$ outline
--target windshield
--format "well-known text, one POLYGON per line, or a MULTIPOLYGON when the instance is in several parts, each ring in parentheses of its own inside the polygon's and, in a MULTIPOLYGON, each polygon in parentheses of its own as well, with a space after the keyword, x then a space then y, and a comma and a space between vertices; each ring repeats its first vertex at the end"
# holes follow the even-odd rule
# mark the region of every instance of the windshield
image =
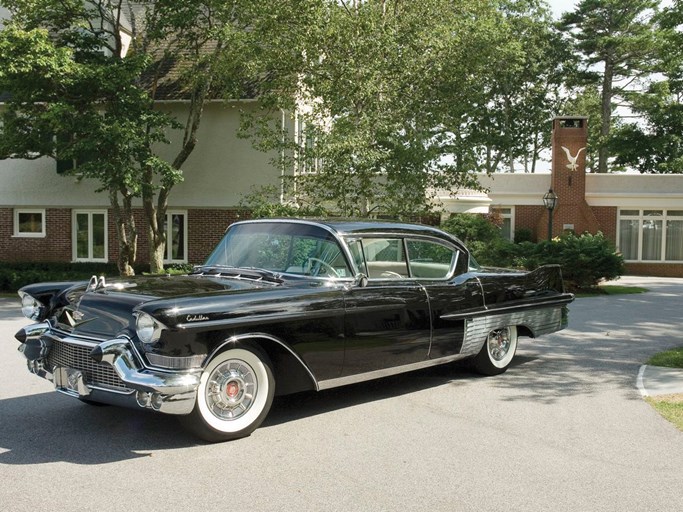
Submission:
POLYGON ((310 276, 329 277, 350 277, 351 273, 338 241, 328 232, 320 227, 304 224, 275 222, 250 223, 232 226, 205 262, 205 266, 220 266, 238 268, 254 268, 263 269, 273 272, 310 276))

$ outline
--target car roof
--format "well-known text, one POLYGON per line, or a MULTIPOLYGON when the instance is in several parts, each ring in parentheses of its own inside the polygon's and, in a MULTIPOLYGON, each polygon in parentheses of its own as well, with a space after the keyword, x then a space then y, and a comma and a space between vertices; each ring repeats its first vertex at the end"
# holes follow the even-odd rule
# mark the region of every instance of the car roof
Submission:
POLYGON ((345 236, 377 234, 428 236, 463 245, 456 237, 434 227, 425 225, 381 220, 351 219, 342 219, 336 220, 322 219, 278 218, 276 219, 265 219, 242 221, 246 223, 255 222, 299 223, 320 226, 340 236, 345 236))

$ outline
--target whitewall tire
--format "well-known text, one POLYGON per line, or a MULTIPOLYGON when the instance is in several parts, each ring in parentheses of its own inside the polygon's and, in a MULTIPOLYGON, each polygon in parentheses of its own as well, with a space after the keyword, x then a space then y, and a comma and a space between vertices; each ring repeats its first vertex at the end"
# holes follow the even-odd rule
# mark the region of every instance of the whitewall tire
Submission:
POLYGON ((515 355, 518 341, 517 330, 516 326, 508 326, 490 332, 487 337, 482 348, 478 354, 474 359, 474 366, 475 370, 484 375, 496 375, 505 372, 511 363, 515 355))
POLYGON ((212 442, 224 441, 248 436, 262 423, 269 411, 273 400, 275 385, 272 369, 266 356, 246 348, 233 348, 217 354, 209 363, 202 374, 197 392, 197 399, 194 410, 187 416, 180 418, 182 423, 190 430, 203 439, 212 442))

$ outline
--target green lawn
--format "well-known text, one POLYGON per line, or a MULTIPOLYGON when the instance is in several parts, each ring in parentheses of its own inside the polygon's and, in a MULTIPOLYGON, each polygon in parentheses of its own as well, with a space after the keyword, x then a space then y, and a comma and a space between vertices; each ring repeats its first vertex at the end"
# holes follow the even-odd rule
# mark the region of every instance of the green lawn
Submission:
POLYGON ((666 395, 646 398, 646 401, 663 417, 675 425, 679 430, 683 431, 683 395, 679 394, 680 395, 666 395))
POLYGON ((647 362, 648 365, 675 368, 683 368, 683 347, 680 347, 657 354, 650 358, 647 362))
POLYGON ((615 285, 601 285, 594 289, 586 290, 581 290, 576 293, 576 297, 592 297, 604 295, 638 294, 647 292, 647 289, 639 287, 615 285))

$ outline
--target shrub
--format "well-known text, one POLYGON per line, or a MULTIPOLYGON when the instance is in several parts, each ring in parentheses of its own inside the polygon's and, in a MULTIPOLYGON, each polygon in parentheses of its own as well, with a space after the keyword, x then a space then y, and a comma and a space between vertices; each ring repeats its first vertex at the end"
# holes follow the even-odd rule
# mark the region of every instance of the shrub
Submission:
POLYGON ((531 270, 546 264, 558 264, 562 267, 563 277, 567 288, 571 290, 594 288, 603 280, 614 280, 624 273, 623 257, 617 252, 613 244, 600 233, 593 235, 587 233, 580 236, 570 233, 549 241, 542 241, 536 244, 528 242, 514 244, 504 241, 499 241, 491 245, 483 252, 480 248, 475 256, 481 264, 525 269, 531 270))
POLYGON ((455 214, 450 217, 442 224, 441 229, 454 235, 464 242, 468 247, 478 243, 488 244, 502 239, 500 227, 495 224, 492 217, 478 214, 455 214))
POLYGON ((517 228, 514 233, 514 243, 533 242, 533 233, 531 229, 527 228, 517 228))
POLYGON ((515 236, 521 242, 513 243, 502 238, 496 226, 482 216, 464 214, 451 217, 442 227, 461 238, 477 261, 484 266, 517 268, 531 270, 546 264, 558 264, 562 267, 563 277, 567 288, 571 290, 594 288, 603 280, 614 280, 624 273, 623 257, 617 252, 613 244, 600 233, 593 235, 586 233, 580 236, 568 233, 552 240, 535 243, 524 240, 527 236, 521 233, 521 229, 516 231, 515 236))
MULTIPOLYGON (((42 262, 40 263, 0 263, 0 292, 15 292, 23 286, 38 282, 61 281, 87 281, 94 275, 109 277, 117 277, 119 273, 115 263, 77 263, 55 262, 42 262)), ((135 269, 138 274, 145 267, 141 266, 135 269)))
POLYGON ((617 252, 615 247, 601 232, 594 235, 585 233, 580 236, 570 233, 552 240, 539 243, 538 264, 557 263, 562 266, 564 280, 570 289, 583 289, 596 287, 601 280, 614 280, 624 273, 624 263, 622 255, 617 252))

